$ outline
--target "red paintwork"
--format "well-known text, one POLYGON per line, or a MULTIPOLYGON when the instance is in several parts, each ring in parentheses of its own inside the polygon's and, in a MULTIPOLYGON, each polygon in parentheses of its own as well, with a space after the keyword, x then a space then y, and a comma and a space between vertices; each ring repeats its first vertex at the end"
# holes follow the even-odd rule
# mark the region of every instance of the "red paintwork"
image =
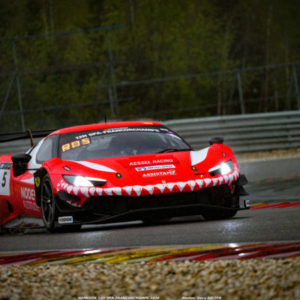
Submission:
POLYGON ((118 127, 136 126, 155 125, 161 125, 162 123, 151 121, 124 121, 126 122, 121 122, 103 123, 99 123, 84 125, 75 126, 61 129, 57 130, 49 135, 60 134, 76 132, 92 130, 100 129, 104 129, 118 127))
MULTIPOLYGON (((87 161, 97 168, 110 168, 112 172, 103 171, 83 165, 73 161, 65 161, 58 158, 54 158, 43 163, 42 167, 46 169, 51 179, 54 193, 57 194, 59 190, 64 190, 70 194, 77 195, 81 197, 80 203, 76 204, 81 206, 88 197, 96 195, 118 196, 119 195, 140 196, 164 193, 188 192, 226 183, 231 188, 233 182, 237 180, 239 175, 239 170, 237 162, 231 149, 225 145, 215 144, 209 147, 207 154, 206 159, 196 165, 198 171, 191 170, 191 152, 189 151, 110 158, 87 161), (103 178, 108 181, 103 188, 97 188, 93 187, 89 188, 77 188, 67 183, 61 175, 79 175, 96 178, 103 178), (175 166, 175 173, 156 176, 143 177, 144 172, 140 172, 135 169, 138 167, 147 167, 164 165, 171 164, 175 166), (235 170, 226 176, 222 176, 218 175, 213 177, 209 176, 208 170, 221 162, 232 159, 235 170), (116 173, 122 173, 122 178, 117 178, 116 173), (71 170, 65 171, 66 165, 71 170)), ((28 171, 24 174, 14 178, 11 165, 10 174, 9 183, 10 195, 4 195, 0 193, 0 226, 20 215, 24 215, 37 218, 41 218, 41 209, 36 204, 35 197, 33 172, 28 171), (8 201, 13 209, 13 212, 9 212, 8 207, 8 201)), ((81 131, 117 127, 138 126, 161 125, 157 122, 140 121, 136 122, 121 122, 76 126, 58 130, 50 134, 51 135, 81 131)), ((0 156, 0 163, 11 163, 11 155, 0 156)), ((165 171, 163 168, 157 171, 165 171)))
MULTIPOLYGON (((64 190, 73 195, 78 195, 82 197, 80 204, 82 205, 88 196, 100 195, 108 195, 106 196, 118 195, 143 196, 153 194, 169 193, 188 192, 214 186, 212 179, 217 180, 223 176, 216 176, 212 177, 208 174, 207 170, 220 163, 221 152, 226 153, 226 160, 231 159, 236 170, 230 174, 234 174, 234 179, 237 180, 239 171, 237 162, 231 150, 228 146, 215 144, 209 148, 207 156, 209 159, 197 164, 198 172, 192 171, 191 166, 190 151, 162 154, 140 155, 136 156, 102 159, 90 161, 90 162, 113 169, 122 174, 122 178, 117 178, 115 172, 105 172, 99 171, 80 165, 76 162, 66 162, 59 159, 53 159, 48 161, 44 166, 50 174, 54 174, 52 184, 57 189, 53 191, 64 190), (100 178, 104 178, 108 181, 104 188, 94 188, 96 187, 74 189, 64 180, 61 174, 68 174, 72 175, 81 174, 88 177, 100 178), (176 174, 171 176, 161 176, 146 178, 142 177, 143 172, 136 172, 137 163, 144 162, 143 167, 154 165, 153 161, 156 161, 155 165, 164 165, 167 161, 176 166, 176 174), (195 185, 193 189, 187 184, 182 187, 176 184, 170 190, 169 183, 184 183, 191 180, 202 179, 201 175, 194 174, 206 173, 203 177, 204 181, 202 186, 195 185), (66 166, 70 167, 70 171, 66 172, 64 168, 66 166), (153 187, 153 191, 149 192, 146 188, 153 187), (166 183, 162 186, 163 179, 166 183)), ((225 182, 227 183, 231 186, 230 182, 225 182)))

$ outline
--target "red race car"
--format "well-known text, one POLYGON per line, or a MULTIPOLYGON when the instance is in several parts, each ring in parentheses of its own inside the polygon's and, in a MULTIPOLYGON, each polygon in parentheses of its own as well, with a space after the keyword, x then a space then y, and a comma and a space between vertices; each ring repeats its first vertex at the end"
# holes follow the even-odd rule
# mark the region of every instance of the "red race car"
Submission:
POLYGON ((177 216, 201 214, 205 219, 219 219, 233 217, 240 208, 239 196, 245 194, 243 185, 247 183, 245 176, 241 175, 236 159, 231 149, 222 143, 222 139, 218 138, 210 140, 210 146, 198 151, 192 150, 191 146, 174 132, 160 123, 136 121, 85 125, 61 129, 51 133, 30 149, 25 154, 0 156, 0 226, 17 217, 23 215, 43 219, 46 228, 51 232, 61 229, 79 229, 82 224, 135 220, 142 220, 146 222, 157 222, 177 216))

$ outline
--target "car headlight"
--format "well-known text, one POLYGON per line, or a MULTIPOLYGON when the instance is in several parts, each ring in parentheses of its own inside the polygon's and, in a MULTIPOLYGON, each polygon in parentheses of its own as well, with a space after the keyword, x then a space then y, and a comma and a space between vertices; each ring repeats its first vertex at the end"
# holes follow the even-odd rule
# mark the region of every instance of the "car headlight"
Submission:
POLYGON ((233 171, 234 169, 234 168, 233 164, 231 160, 224 162, 210 169, 209 170, 209 174, 212 176, 221 175, 225 175, 233 171))
POLYGON ((63 175, 64 179, 70 184, 76 186, 92 187, 94 186, 98 187, 103 186, 105 185, 107 181, 104 179, 97 178, 93 178, 81 176, 67 175, 63 175))

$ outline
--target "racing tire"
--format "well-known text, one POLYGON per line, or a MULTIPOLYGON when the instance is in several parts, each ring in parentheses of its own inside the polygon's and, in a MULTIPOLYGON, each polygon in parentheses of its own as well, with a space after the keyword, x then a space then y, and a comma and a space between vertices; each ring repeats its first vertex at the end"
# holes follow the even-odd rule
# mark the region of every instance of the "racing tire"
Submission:
POLYGON ((49 176, 48 174, 43 177, 41 191, 41 203, 42 215, 43 221, 47 230, 52 233, 57 232, 65 233, 68 232, 75 232, 80 230, 81 228, 81 224, 61 226, 57 226, 56 223, 57 218, 58 220, 58 212, 55 200, 55 195, 54 197, 51 181, 49 176))
POLYGON ((229 219, 235 216, 238 210, 239 206, 239 194, 237 189, 234 189, 233 194, 228 195, 227 193, 218 196, 215 203, 213 204, 221 206, 225 206, 232 209, 224 209, 220 208, 214 209, 210 209, 204 210, 201 214, 204 218, 206 220, 216 220, 229 219))
POLYGON ((50 178, 48 174, 47 174, 43 177, 42 181, 41 190, 41 204, 42 216, 44 224, 46 228, 49 232, 55 232, 57 228, 55 222, 57 218, 57 209, 54 196, 51 182, 50 178))

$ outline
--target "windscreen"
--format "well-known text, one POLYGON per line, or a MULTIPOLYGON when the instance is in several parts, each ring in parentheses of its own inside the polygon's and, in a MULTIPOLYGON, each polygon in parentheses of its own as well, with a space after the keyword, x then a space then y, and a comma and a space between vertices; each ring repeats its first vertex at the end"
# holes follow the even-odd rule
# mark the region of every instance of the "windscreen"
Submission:
POLYGON ((78 161, 83 160, 89 160, 114 157, 131 156, 138 155, 191 150, 191 147, 180 137, 172 131, 165 127, 155 125, 157 126, 141 126, 112 128, 64 134, 60 136, 59 145, 59 156, 61 159, 78 161))

